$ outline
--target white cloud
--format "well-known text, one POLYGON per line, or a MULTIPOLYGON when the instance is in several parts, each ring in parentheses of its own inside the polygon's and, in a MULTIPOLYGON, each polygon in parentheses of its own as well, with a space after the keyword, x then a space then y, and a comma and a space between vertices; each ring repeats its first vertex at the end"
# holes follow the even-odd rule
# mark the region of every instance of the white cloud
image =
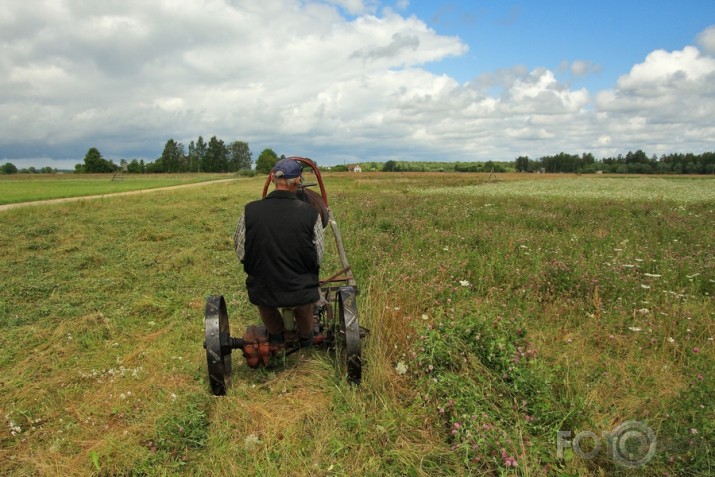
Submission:
POLYGON ((704 52, 711 55, 715 55, 715 26, 711 26, 704 30, 698 37, 698 43, 700 44, 703 51, 704 52))
MULTIPOLYGON (((715 106, 714 57, 707 56, 713 36, 711 28, 699 35, 703 51, 691 46, 675 52, 656 51, 620 79, 613 89, 596 95, 560 81, 553 71, 516 66, 486 73, 465 84, 425 69, 425 65, 467 53, 469 47, 459 38, 441 35, 415 16, 405 17, 386 7, 377 15, 378 1, 261 0, 156 1, 46 2, 42 9, 21 0, 5 0, 0 13, 0 160, 22 157, 69 157, 78 163, 88 148, 95 145, 109 158, 157 157, 168 137, 186 143, 200 135, 248 141, 255 155, 265 146, 282 153, 312 156, 322 163, 362 160, 413 159, 510 160, 527 150, 530 156, 567 152, 619 153, 628 147, 687 145, 691 150, 711 139, 715 106), (685 131, 671 142, 663 140, 676 130, 685 131)), ((599 66, 585 59, 562 65, 575 76, 597 73, 599 66)))
POLYGON ((648 55, 643 63, 635 65, 629 73, 619 78, 615 89, 601 92, 596 99, 596 105, 607 120, 603 122, 603 127, 607 129, 614 143, 632 145, 641 144, 641 148, 651 145, 650 151, 658 154, 682 150, 697 152, 711 149, 713 125, 712 119, 715 115, 715 58, 704 55, 695 47, 687 46, 682 50, 670 52, 657 50, 648 55))

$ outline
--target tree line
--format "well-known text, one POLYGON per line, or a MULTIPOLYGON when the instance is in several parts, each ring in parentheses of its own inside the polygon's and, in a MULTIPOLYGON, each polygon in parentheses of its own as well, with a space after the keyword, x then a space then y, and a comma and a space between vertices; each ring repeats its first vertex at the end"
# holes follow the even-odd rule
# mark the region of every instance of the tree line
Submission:
MULTIPOLYGON (((701 154, 681 153, 648 156, 645 152, 639 150, 634 152, 630 151, 624 156, 608 157, 597 160, 590 152, 579 155, 564 153, 532 159, 527 156, 520 156, 513 161, 460 162, 412 161, 360 162, 361 169, 366 172, 374 171, 395 172, 505 172, 588 173, 602 172, 611 173, 658 174, 715 174, 715 152, 706 152, 701 154)), ((228 144, 214 136, 207 142, 200 135, 197 140, 189 143, 188 148, 173 139, 167 141, 160 157, 152 162, 134 159, 128 162, 124 158, 118 164, 104 158, 96 147, 89 148, 83 163, 75 165, 75 173, 107 173, 121 170, 130 173, 236 172, 244 175, 256 173, 268 173, 279 157, 271 148, 264 149, 256 160, 254 172, 252 154, 247 142, 235 141, 228 144)), ((10 162, 0 166, 0 174, 29 173, 55 173, 59 170, 48 167, 19 169, 10 162)), ((348 171, 347 164, 320 168, 335 171, 348 171)))
MULTIPOLYGON (((196 141, 191 141, 186 149, 181 142, 169 139, 166 143, 160 157, 152 162, 136 159, 129 161, 121 159, 118 165, 112 160, 105 159, 97 147, 89 148, 82 163, 75 165, 74 173, 111 173, 121 171, 131 173, 165 173, 210 172, 226 173, 237 172, 243 175, 251 175, 257 172, 268 174, 279 158, 273 149, 267 148, 260 153, 253 170, 252 153, 247 142, 241 141, 234 141, 228 144, 215 136, 211 137, 207 143, 200 135, 196 141)), ((33 167, 18 170, 16 166, 8 162, 0 167, 0 174, 31 173, 58 173, 58 169, 47 167, 38 170, 33 167)))
POLYGON ((615 157, 608 157, 597 160, 591 153, 583 153, 581 156, 562 152, 552 156, 544 156, 533 161, 527 156, 520 156, 514 162, 514 166, 517 172, 535 172, 558 173, 566 172, 579 173, 593 173, 597 172, 614 173, 647 174, 715 174, 715 152, 706 152, 701 154, 685 153, 662 154, 659 158, 654 155, 649 157, 644 151, 640 150, 634 152, 630 151, 624 156, 620 154, 615 157))
POLYGON ((121 170, 131 173, 173 173, 196 172, 237 172, 241 170, 250 170, 253 162, 251 150, 245 141, 234 141, 228 144, 213 135, 207 143, 200 135, 196 141, 192 140, 187 147, 172 138, 167 141, 159 158, 152 162, 145 163, 143 159, 127 161, 122 159, 119 165, 110 160, 104 159, 99 150, 95 147, 90 148, 85 156, 84 163, 75 165, 75 173, 94 173, 113 172, 121 170))
POLYGON ((27 168, 18 169, 14 164, 8 162, 0 166, 0 174, 13 174, 17 173, 26 174, 46 174, 57 173, 58 169, 49 167, 49 166, 38 169, 32 166, 27 168))
MULTIPOLYGON (((363 162, 359 163, 363 172, 475 172, 506 172, 513 171, 513 162, 507 162, 488 161, 484 162, 459 162, 417 161, 400 161, 391 160, 384 162, 363 162)), ((336 165, 332 166, 321 167, 321 169, 337 172, 349 171, 348 165, 336 165)))

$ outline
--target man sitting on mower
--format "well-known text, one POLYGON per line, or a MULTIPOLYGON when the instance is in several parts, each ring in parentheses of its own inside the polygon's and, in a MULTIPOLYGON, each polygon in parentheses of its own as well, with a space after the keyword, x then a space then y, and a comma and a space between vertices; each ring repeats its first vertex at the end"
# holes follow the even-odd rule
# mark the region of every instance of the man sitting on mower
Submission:
POLYGON ((300 347, 310 347, 313 341, 313 304, 320 299, 319 269, 324 249, 322 220, 317 209, 297 197, 296 192, 302 183, 301 164, 291 159, 280 159, 272 170, 275 189, 263 199, 248 203, 239 220, 234 237, 235 251, 247 274, 246 285, 250 302, 258 307, 259 313, 268 332, 268 337, 270 345, 279 345, 285 342, 284 322, 278 308, 293 308, 300 347))

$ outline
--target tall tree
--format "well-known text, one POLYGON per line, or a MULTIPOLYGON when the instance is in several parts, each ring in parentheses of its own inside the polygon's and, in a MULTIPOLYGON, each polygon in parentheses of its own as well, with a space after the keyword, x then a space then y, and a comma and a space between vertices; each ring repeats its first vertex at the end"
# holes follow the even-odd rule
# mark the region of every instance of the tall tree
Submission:
POLYGON ((229 172, 234 172, 245 169, 250 169, 252 165, 252 154, 247 143, 242 141, 234 141, 228 146, 229 154, 229 172))
POLYGON ((392 160, 388 160, 388 161, 384 163, 382 170, 384 172, 399 172, 400 168, 396 161, 392 160))
POLYGON ((229 152, 223 140, 218 139, 214 135, 209 141, 204 157, 203 164, 203 170, 207 172, 228 172, 228 164, 229 152))
POLYGON ((529 160, 528 156, 519 156, 515 161, 515 167, 518 172, 528 172, 531 170, 530 167, 529 160))
POLYGON ((184 149, 183 144, 177 142, 172 139, 169 139, 166 144, 162 153, 161 158, 162 163, 166 172, 180 172, 184 159, 184 149))
POLYGON ((116 170, 116 166, 113 162, 105 160, 102 156, 100 152, 96 147, 91 147, 88 151, 84 159, 84 172, 91 173, 99 173, 112 172, 116 170))
POLYGON ((17 167, 13 164, 8 162, 9 163, 6 163, 0 167, 0 173, 5 174, 14 174, 18 172, 18 171, 17 167))
POLYGON ((276 163, 278 159, 277 154, 270 148, 265 148, 260 154, 256 162, 256 172, 268 174, 276 163))
POLYGON ((202 136, 199 136, 196 143, 194 151, 196 162, 196 168, 197 172, 201 171, 204 165, 204 161, 207 149, 207 146, 202 136))

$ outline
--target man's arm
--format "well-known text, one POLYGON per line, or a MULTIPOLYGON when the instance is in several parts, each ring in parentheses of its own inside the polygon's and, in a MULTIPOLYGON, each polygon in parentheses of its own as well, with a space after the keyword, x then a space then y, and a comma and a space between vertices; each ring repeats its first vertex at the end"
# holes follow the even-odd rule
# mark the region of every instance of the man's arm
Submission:
POLYGON ((314 226, 313 241, 314 245, 315 244, 317 256, 317 262, 319 266, 321 264, 324 253, 324 234, 320 214, 319 214, 314 226))
POLYGON ((240 217, 237 226, 236 231, 234 235, 234 248, 237 256, 239 260, 243 263, 245 255, 245 240, 246 236, 245 223, 245 211, 240 217))

